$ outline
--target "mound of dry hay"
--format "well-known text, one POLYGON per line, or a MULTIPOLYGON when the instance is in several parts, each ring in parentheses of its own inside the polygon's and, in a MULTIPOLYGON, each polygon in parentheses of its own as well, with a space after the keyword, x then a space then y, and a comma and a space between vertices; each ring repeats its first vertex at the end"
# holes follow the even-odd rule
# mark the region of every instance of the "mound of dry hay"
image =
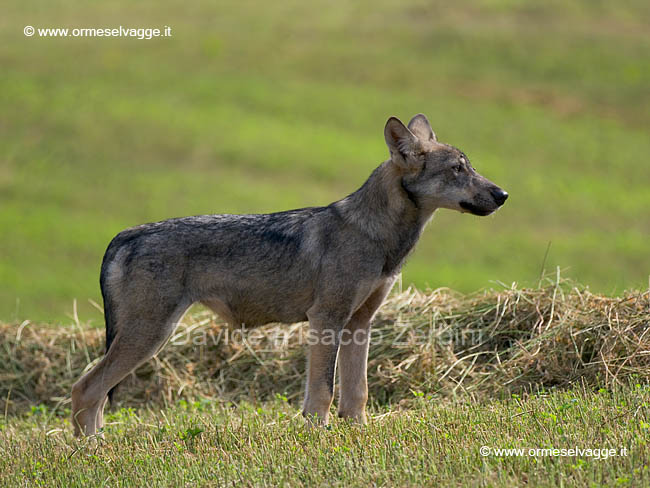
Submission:
MULTIPOLYGON (((566 283, 553 283, 537 289, 511 289, 464 296, 445 289, 424 293, 411 288, 391 296, 374 322, 369 362, 369 383, 372 401, 386 403, 413 397, 413 391, 446 395, 457 393, 494 394, 511 393, 537 387, 566 386, 578 380, 597 388, 630 381, 647 382, 650 378, 650 296, 648 292, 629 292, 618 298, 600 296, 566 283)), ((229 329, 206 311, 190 314, 161 353, 128 378, 117 391, 117 401, 130 405, 146 402, 170 403, 181 397, 260 401, 281 394, 293 399, 301 396, 305 363, 306 324, 267 326, 246 331, 229 329)), ((0 324, 0 400, 8 413, 21 411, 33 405, 65 406, 72 383, 104 352, 104 332, 100 329, 84 329, 77 325, 56 328, 25 324, 0 324)))

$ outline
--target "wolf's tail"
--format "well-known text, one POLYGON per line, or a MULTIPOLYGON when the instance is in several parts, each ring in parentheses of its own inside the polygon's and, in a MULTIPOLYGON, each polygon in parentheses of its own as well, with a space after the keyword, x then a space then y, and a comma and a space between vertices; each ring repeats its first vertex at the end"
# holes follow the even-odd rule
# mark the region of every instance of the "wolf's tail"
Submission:
MULTIPOLYGON (((106 326, 106 352, 107 354, 115 337, 116 332, 112 314, 111 306, 108 305, 109 302, 104 298, 104 311, 106 326)), ((115 390, 117 385, 109 390, 108 395, 109 402, 113 405, 113 398, 115 390)))
MULTIPOLYGON (((107 354, 117 333, 116 326, 116 322, 114 302, 112 298, 112 293, 107 283, 108 275, 107 266, 112 261, 116 254, 115 249, 114 242, 111 242, 103 258, 100 276, 100 286, 104 304, 104 313, 106 329, 106 352, 107 354)), ((111 404, 113 403, 113 396, 117 385, 109 390, 108 397, 111 404)))

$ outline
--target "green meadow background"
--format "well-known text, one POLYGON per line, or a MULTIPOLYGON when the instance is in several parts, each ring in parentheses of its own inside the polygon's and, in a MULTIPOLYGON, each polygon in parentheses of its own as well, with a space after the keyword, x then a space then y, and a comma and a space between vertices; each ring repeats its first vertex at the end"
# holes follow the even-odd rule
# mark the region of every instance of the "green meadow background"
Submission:
POLYGON ((110 239, 123 228, 145 222, 192 214, 266 212, 329 203, 355 190, 387 155, 382 130, 390 114, 406 120, 419 111, 427 114, 440 139, 463 149, 479 171, 505 188, 512 196, 495 216, 480 218, 443 210, 437 214, 404 271, 404 283, 471 291, 485 287, 536 283, 544 266, 607 294, 648 286, 650 218, 650 2, 476 0, 468 2, 420 1, 298 1, 94 2, 50 1, 4 2, 0 17, 0 320, 66 321, 77 299, 80 318, 101 325, 101 316, 88 300, 100 301, 98 277, 101 258, 110 239), (29 38, 22 35, 24 27, 172 27, 172 37, 149 40, 96 38, 29 38))

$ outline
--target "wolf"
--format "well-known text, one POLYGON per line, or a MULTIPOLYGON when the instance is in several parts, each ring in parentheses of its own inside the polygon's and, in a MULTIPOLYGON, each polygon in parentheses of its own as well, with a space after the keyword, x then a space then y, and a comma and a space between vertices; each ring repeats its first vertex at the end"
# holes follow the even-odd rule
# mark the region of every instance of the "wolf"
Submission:
POLYGON ((230 324, 252 327, 273 322, 286 323, 309 321, 309 343, 303 415, 317 425, 327 424, 334 392, 335 372, 338 367, 340 386, 338 415, 362 423, 366 423, 367 383, 367 360, 371 321, 392 287, 404 263, 436 210, 443 208, 484 216, 494 213, 509 197, 504 190, 476 172, 463 151, 438 141, 425 115, 417 114, 406 127, 397 117, 389 117, 383 132, 391 157, 376 168, 359 190, 327 206, 305 208, 276 213, 247 215, 209 215, 179 218, 141 225, 120 232, 110 243, 103 258, 100 277, 106 326, 106 353, 102 359, 72 387, 72 419, 76 435, 101 435, 104 408, 110 392, 133 370, 156 354, 168 339, 187 309, 196 302, 204 303, 230 324))

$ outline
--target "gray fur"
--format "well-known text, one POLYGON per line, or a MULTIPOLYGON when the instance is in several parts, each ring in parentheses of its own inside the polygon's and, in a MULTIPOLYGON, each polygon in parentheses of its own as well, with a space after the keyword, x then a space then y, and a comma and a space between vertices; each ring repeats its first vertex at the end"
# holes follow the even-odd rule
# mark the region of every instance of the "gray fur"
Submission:
MULTIPOLYGON (((106 395, 131 371, 155 354, 168 338, 191 303, 203 302, 234 326, 256 326, 272 322, 290 323, 309 320, 311 333, 368 331, 371 321, 436 208, 449 208, 485 215, 496 210, 508 195, 475 171, 462 151, 438 142, 425 116, 419 113, 406 127, 396 118, 389 118, 384 133, 392 157, 380 165, 358 191, 325 207, 314 207, 269 214, 243 215, 208 215, 174 219, 134 227, 118 234, 109 245, 102 264, 100 282, 104 300, 108 350, 104 358, 73 386, 73 418, 77 433, 94 434, 101 425, 106 395)), ((326 424, 332 398, 336 361, 340 361, 341 390, 340 415, 364 422, 367 391, 365 368, 368 340, 349 345, 319 343, 310 346, 306 395, 303 413, 309 418, 326 424)))

